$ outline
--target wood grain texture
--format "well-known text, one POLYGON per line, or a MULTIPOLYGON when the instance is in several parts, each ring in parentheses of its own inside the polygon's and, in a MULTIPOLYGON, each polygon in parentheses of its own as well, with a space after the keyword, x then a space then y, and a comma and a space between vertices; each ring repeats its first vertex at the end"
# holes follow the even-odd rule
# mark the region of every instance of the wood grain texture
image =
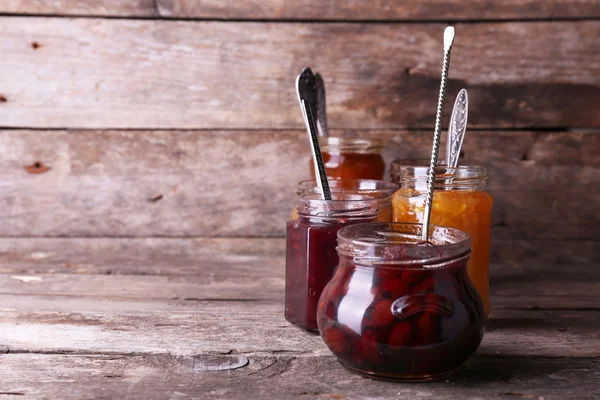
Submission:
POLYGON ((549 19, 572 18, 596 18, 600 16, 600 7, 595 0, 561 0, 549 2, 542 0, 487 0, 465 1, 427 0, 416 2, 410 2, 399 0, 378 0, 369 2, 353 1, 315 0, 299 2, 291 2, 283 0, 251 0, 232 2, 225 2, 217 0, 155 0, 156 6, 149 0, 62 0, 58 1, 36 0, 4 0, 0 5, 0 13, 35 14, 118 16, 181 18, 252 19, 270 19, 349 20, 442 20, 446 21, 457 20, 549 19))
MULTIPOLYGON (((3 56, 0 113, 3 127, 128 128, 254 128, 301 128, 302 122, 293 87, 295 76, 307 64, 324 74, 328 90, 329 124, 334 128, 362 128, 366 129, 416 127, 433 128, 442 52, 441 36, 444 24, 416 24, 258 23, 154 21, 106 19, 22 18, 2 17, 0 21, 0 52, 3 56)), ((470 95, 469 127, 599 127, 600 121, 596 101, 600 93, 598 69, 600 62, 600 24, 595 21, 582 22, 458 24, 448 96, 451 100, 460 88, 467 87, 470 95)))
POLYGON ((158 6, 161 16, 192 18, 246 18, 267 19, 352 20, 442 20, 446 21, 457 20, 555 18, 590 18, 600 16, 600 6, 597 2, 588 0, 569 1, 511 0, 507 1, 481 0, 464 2, 460 1, 430 0, 411 2, 399 0, 378 0, 369 2, 351 1, 318 0, 298 2, 291 2, 283 0, 273 0, 265 1, 255 0, 231 3, 227 3, 217 0, 158 0, 158 6))
MULTIPOLYGON (((281 301, 283 292, 285 254, 285 240, 281 239, 115 239, 4 239, 0 240, 0 256, 3 261, 0 267, 0 293, 6 296, 78 296, 82 298, 108 298, 126 302, 143 300, 183 302, 223 301, 250 302, 281 301)), ((595 270, 598 261, 598 242, 564 241, 558 247, 554 241, 502 241, 494 244, 492 252, 491 284, 494 307, 563 309, 574 308, 599 309, 600 305, 595 295, 600 289, 600 278, 595 270)))
MULTIPOLYGON (((0 273, 13 275, 32 274, 71 274, 168 276, 172 277, 201 276, 209 273, 215 277, 232 276, 262 278, 272 276, 282 277, 285 252, 285 239, 280 238, 76 238, 1 238, 0 243, 0 273)), ((600 263, 599 243, 595 241, 562 241, 559 246, 555 241, 498 240, 492 244, 491 262, 494 273, 493 279, 532 281, 546 278, 555 281, 594 281, 600 279, 594 267, 600 263)))
MULTIPOLYGON (((285 224, 296 201, 295 183, 308 177, 309 146, 304 131, 18 131, 0 131, 0 185, 3 195, 0 201, 0 236, 256 236, 283 237, 285 224), (25 168, 38 162, 49 170, 36 174, 25 168)), ((600 142, 596 133, 471 132, 465 143, 463 163, 485 165, 489 170, 489 190, 495 198, 494 215, 494 237, 498 239, 567 239, 598 240, 600 213, 596 207, 582 207, 595 203, 600 191, 600 142)), ((389 144, 385 159, 427 157, 431 143, 430 132, 370 131, 365 135, 387 139, 389 144)))
POLYGON ((0 13, 19 14, 67 15, 92 16, 146 17, 156 16, 155 0, 50 0, 3 0, 0 4, 0 13))
MULTIPOLYGON (((11 353, 37 353, 166 354, 185 356, 234 353, 239 354, 257 353, 266 355, 276 352, 323 356, 330 355, 329 351, 318 335, 308 334, 289 324, 283 317, 283 303, 267 304, 245 302, 211 302, 197 303, 184 311, 160 310, 137 311, 124 313, 114 310, 114 305, 101 312, 91 312, 67 299, 66 304, 76 307, 66 312, 26 312, 20 306, 28 297, 21 297, 20 302, 11 301, 17 310, 0 311, 1 344, 11 353)), ((488 320, 484 340, 479 349, 478 354, 502 356, 561 357, 600 357, 600 337, 597 311, 549 311, 495 310, 488 320)), ((49 299, 50 306, 62 303, 49 299)))
MULTIPOLYGON (((444 400, 457 399, 475 400, 527 398, 594 400, 599 389, 597 372, 600 365, 599 358, 570 359, 560 358, 532 358, 476 356, 465 364, 459 374, 445 381, 434 383, 405 385, 368 380, 348 373, 331 357, 299 357, 294 355, 250 356, 247 366, 231 371, 215 372, 197 371, 197 358, 170 356, 145 356, 127 357, 112 355, 5 354, 0 357, 5 368, 0 370, 1 389, 19 399, 36 399, 41 397, 66 399, 101 398, 164 400, 171 399, 246 399, 250 398, 305 399, 336 399, 341 400, 362 398, 411 400, 426 397, 444 400)), ((220 358, 226 362, 231 356, 221 354, 220 358)))

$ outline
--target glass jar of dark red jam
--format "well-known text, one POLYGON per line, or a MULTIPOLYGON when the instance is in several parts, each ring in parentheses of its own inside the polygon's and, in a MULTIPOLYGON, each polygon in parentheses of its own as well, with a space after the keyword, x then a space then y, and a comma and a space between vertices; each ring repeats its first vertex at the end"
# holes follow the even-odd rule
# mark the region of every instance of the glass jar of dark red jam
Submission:
POLYGON ((287 223, 286 262, 285 316, 288 321, 308 331, 317 331, 316 311, 319 298, 323 289, 333 275, 338 264, 338 255, 336 251, 338 231, 343 227, 352 224, 376 221, 377 215, 377 200, 371 197, 362 195, 338 193, 332 193, 332 200, 328 201, 321 199, 320 195, 313 194, 304 196, 297 206, 298 218, 287 223))
MULTIPOLYGON (((377 139, 373 139, 350 137, 320 137, 319 140, 326 171, 328 177, 350 179, 366 179, 383 180, 385 172, 385 162, 382 155, 383 146, 383 142, 377 139)), ((312 178, 315 179, 314 166, 314 162, 312 158, 309 161, 309 166, 312 178)))
MULTIPOLYGON (((383 222, 393 222, 392 207, 392 197, 401 186, 392 182, 368 179, 329 179, 329 185, 332 192, 342 192, 348 194, 356 194, 367 195, 377 199, 378 207, 378 221, 383 222)), ((320 194, 321 192, 317 185, 316 181, 307 180, 298 183, 297 192, 299 196, 304 196, 308 194, 320 194)))
POLYGON ((406 223, 371 223, 351 226, 338 231, 340 263, 333 278, 325 288, 319 302, 317 315, 319 330, 325 342, 344 367, 363 376, 385 380, 424 381, 438 379, 456 370, 478 347, 483 337, 485 316, 482 302, 467 273, 467 262, 471 251, 469 235, 456 229, 432 226, 429 243, 421 244, 421 225, 406 223))

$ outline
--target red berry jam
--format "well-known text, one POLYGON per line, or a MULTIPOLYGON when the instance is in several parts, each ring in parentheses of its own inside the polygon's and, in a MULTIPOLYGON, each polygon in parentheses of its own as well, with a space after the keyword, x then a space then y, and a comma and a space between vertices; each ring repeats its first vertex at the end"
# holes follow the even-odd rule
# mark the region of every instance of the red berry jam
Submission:
POLYGON ((377 379, 419 381, 436 379, 454 371, 478 348, 483 336, 485 315, 481 299, 468 277, 467 264, 470 252, 470 239, 464 232, 448 228, 433 227, 429 244, 420 243, 420 225, 371 223, 344 228, 338 232, 340 261, 335 274, 321 295, 317 313, 319 330, 325 342, 344 367, 359 374, 377 379))
POLYGON ((347 195, 334 193, 332 201, 321 200, 318 195, 308 195, 303 198, 298 208, 298 219, 289 221, 287 225, 286 266, 285 316, 288 321, 308 331, 317 331, 316 311, 319 297, 336 270, 339 259, 336 251, 338 230, 348 225, 374 221, 377 217, 376 199, 362 195, 347 195))

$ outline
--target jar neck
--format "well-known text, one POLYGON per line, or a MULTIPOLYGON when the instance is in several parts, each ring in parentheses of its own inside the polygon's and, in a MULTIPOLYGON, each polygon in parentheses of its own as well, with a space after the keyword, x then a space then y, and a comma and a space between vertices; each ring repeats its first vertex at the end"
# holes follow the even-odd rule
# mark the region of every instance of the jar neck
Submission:
POLYGON ((320 137, 319 140, 322 151, 332 154, 350 153, 363 154, 382 154, 383 144, 382 140, 375 139, 344 137, 320 137))
MULTIPOLYGON (((477 191, 483 191, 488 177, 485 168, 477 166, 461 166, 454 168, 443 166, 436 167, 435 190, 477 191)), ((408 188, 423 192, 427 191, 430 167, 421 166, 400 166, 396 175, 396 179, 402 188, 408 188)))
MULTIPOLYGON (((366 195, 380 199, 390 199, 399 188, 399 184, 386 181, 366 179, 352 179, 330 178, 328 180, 331 192, 340 193, 366 195)), ((297 194, 301 197, 310 194, 320 194, 321 192, 316 181, 312 180, 300 181, 297 186, 297 194)))
POLYGON ((338 244, 337 251, 340 257, 349 257, 355 265, 382 268, 425 269, 434 269, 445 268, 460 262, 466 263, 471 251, 471 243, 470 236, 466 233, 457 229, 434 226, 430 226, 429 244, 422 244, 421 239, 421 224, 401 223, 376 223, 353 225, 341 229, 338 233, 338 244))
POLYGON ((328 221, 332 222, 341 221, 357 221, 373 219, 377 217, 378 209, 378 199, 365 195, 336 193, 332 193, 332 200, 324 200, 318 195, 312 194, 302 197, 297 207, 299 219, 309 219, 315 221, 328 221))

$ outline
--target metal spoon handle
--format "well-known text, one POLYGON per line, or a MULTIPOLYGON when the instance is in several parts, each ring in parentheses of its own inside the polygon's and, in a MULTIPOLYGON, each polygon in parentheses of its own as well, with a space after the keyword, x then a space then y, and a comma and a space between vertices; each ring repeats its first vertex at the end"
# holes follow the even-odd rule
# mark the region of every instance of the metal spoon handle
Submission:
POLYGON ((319 135, 325 137, 329 137, 328 126, 326 108, 326 94, 324 81, 320 73, 315 73, 316 89, 317 109, 316 113, 317 118, 317 127, 319 131, 319 135))
POLYGON ((446 159, 448 167, 454 168, 457 167, 464 138, 466 131, 468 116, 468 95, 466 90, 462 89, 457 96, 452 113, 450 124, 448 131, 448 138, 446 159))
POLYGON ((327 178, 325 167, 319 145, 315 114, 316 108, 316 82, 315 77, 310 67, 306 67, 301 71, 296 80, 296 87, 297 95, 303 117, 309 137, 313 158, 317 183, 325 200, 331 200, 331 194, 327 178))
POLYGON ((444 34, 444 58, 439 95, 438 99, 434 137, 428 180, 428 189, 423 219, 422 234, 422 240, 427 242, 429 231, 430 221, 434 189, 435 189, 436 169, 440 144, 445 95, 450 62, 450 56, 455 33, 454 28, 450 26, 445 29, 444 34))
POLYGON ((316 177, 317 183, 325 200, 331 200, 332 198, 322 155, 320 149, 315 121, 311 108, 310 108, 303 99, 301 105, 302 112, 310 140, 314 163, 315 161, 316 177))

